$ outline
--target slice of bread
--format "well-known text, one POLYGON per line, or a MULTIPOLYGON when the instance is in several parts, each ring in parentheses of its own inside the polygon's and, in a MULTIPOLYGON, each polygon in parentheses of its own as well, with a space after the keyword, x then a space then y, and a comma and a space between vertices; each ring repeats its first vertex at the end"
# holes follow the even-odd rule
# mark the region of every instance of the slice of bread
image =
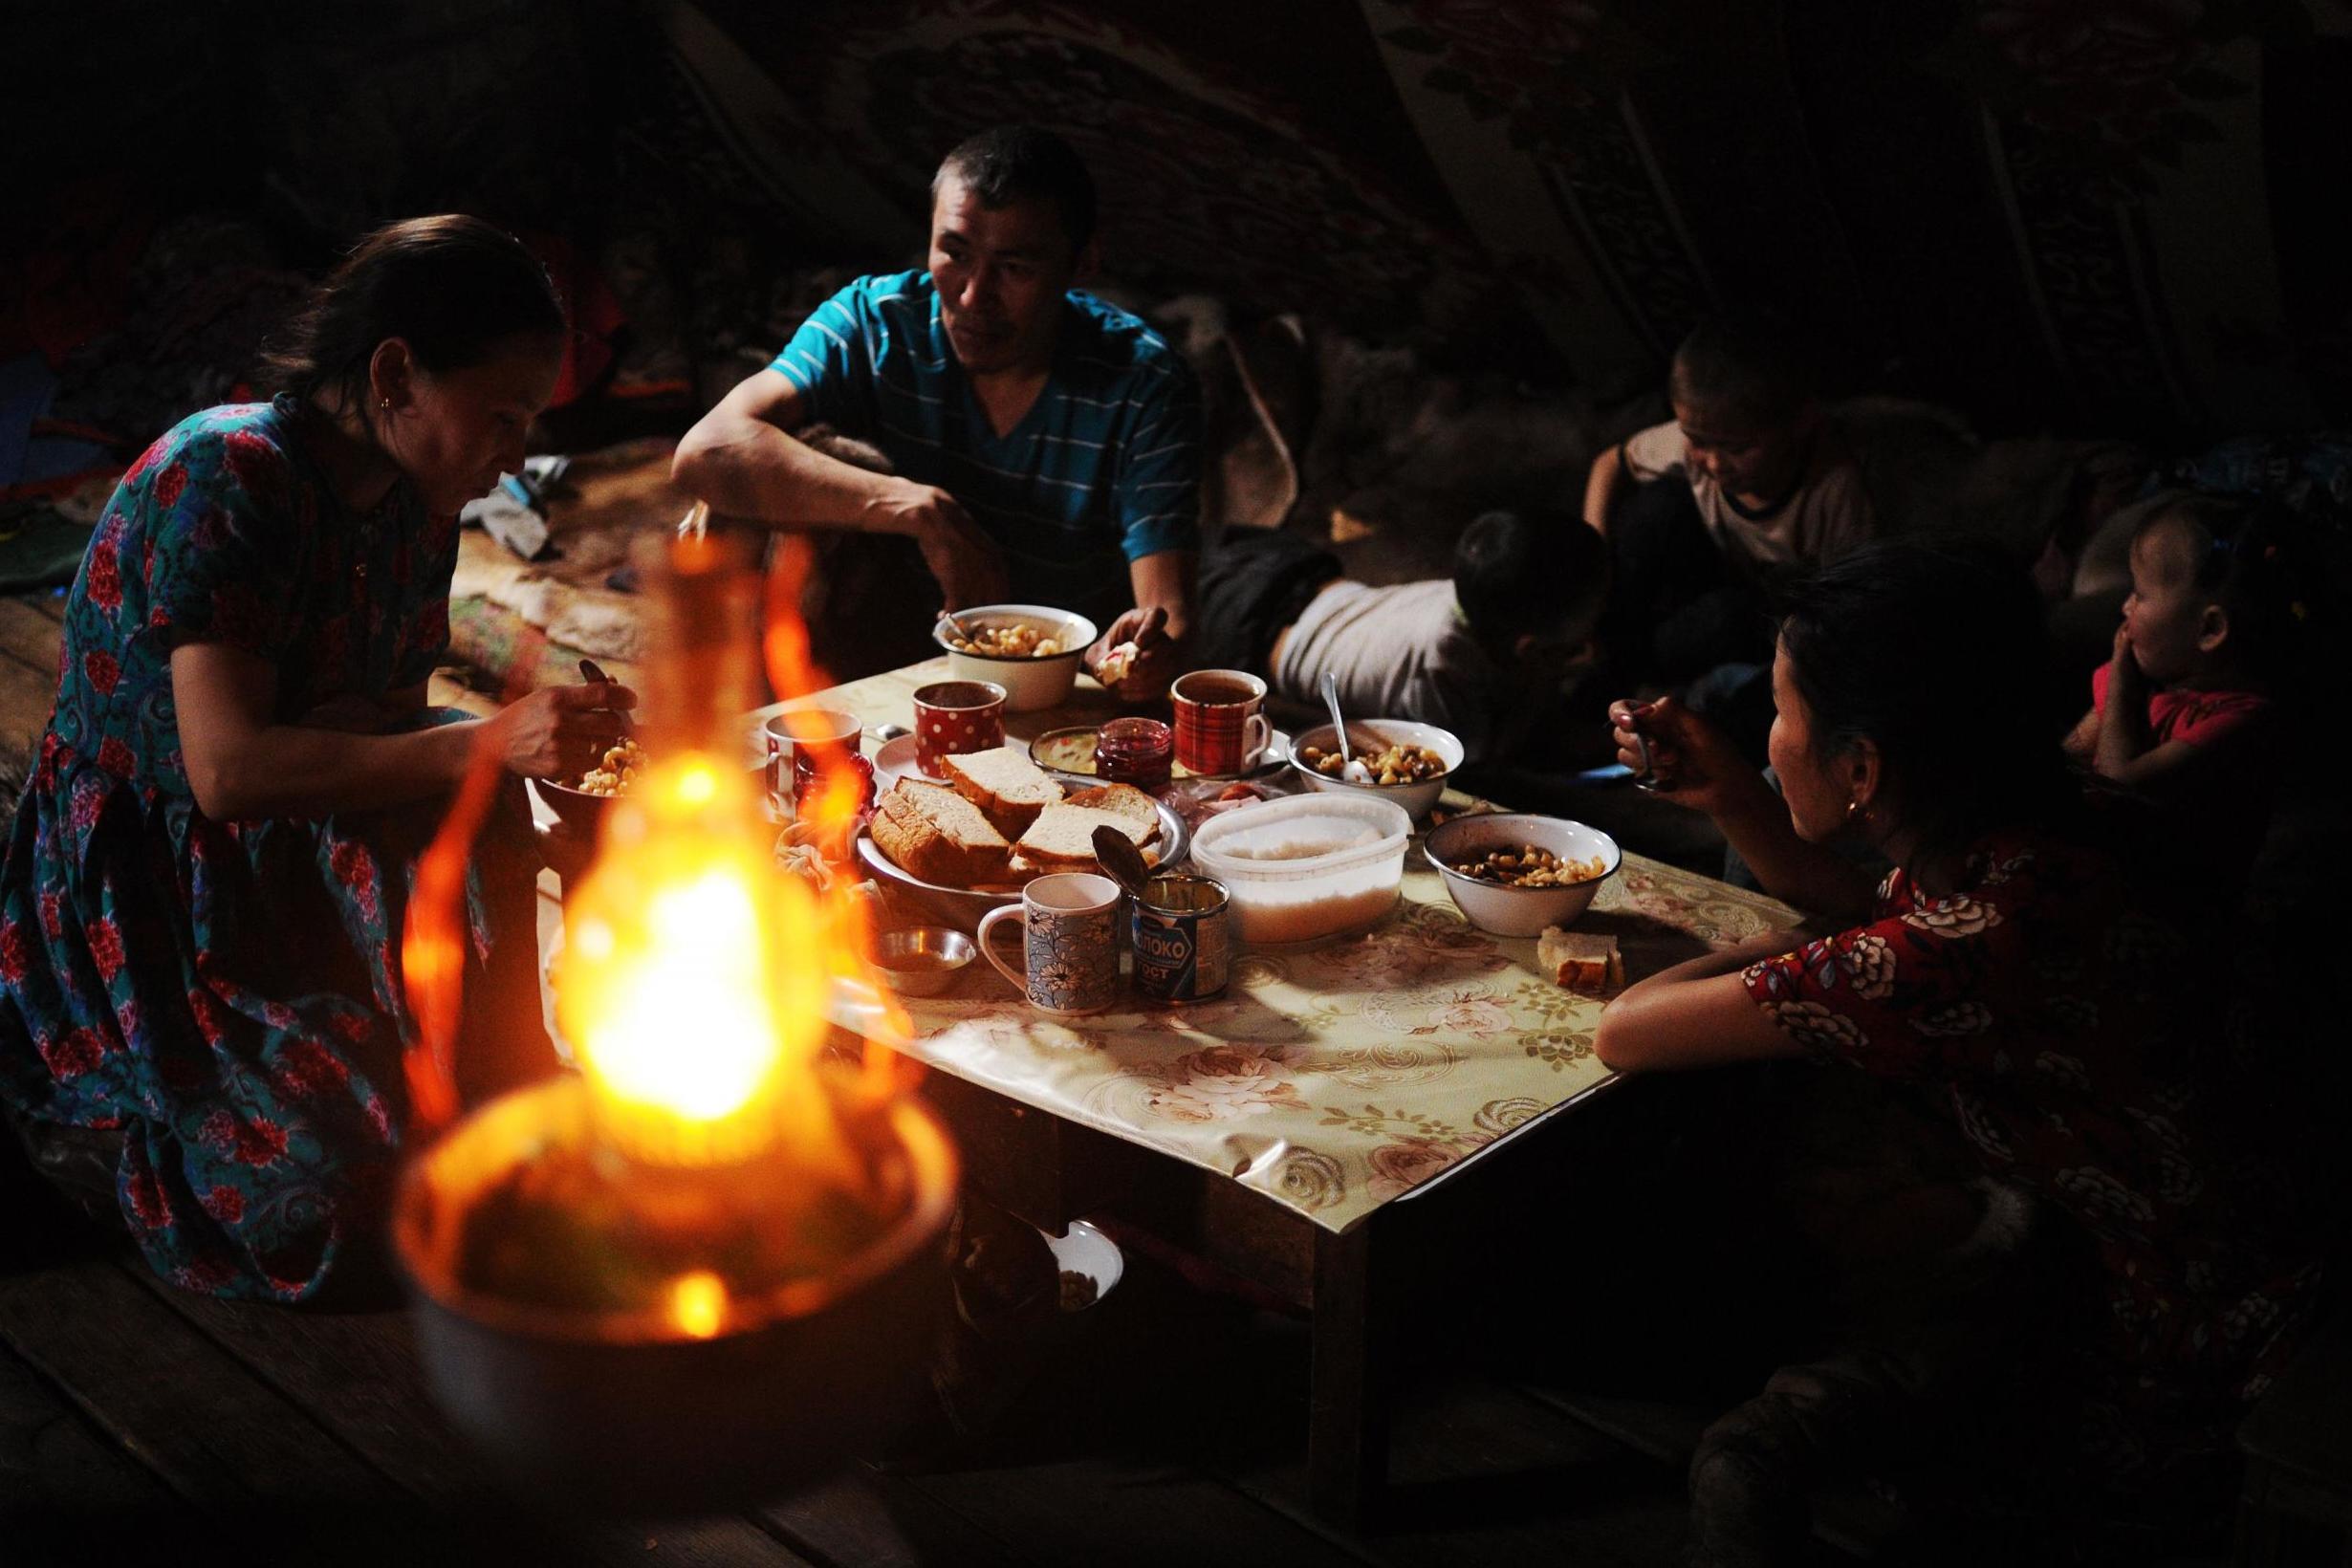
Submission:
POLYGON ((876 844, 894 863, 920 881, 945 886, 967 887, 1007 880, 1011 846, 974 804, 948 788, 904 777, 881 798, 868 827, 876 844))
POLYGON ((1622 988, 1624 981, 1622 955, 1615 936, 1579 933, 1550 926, 1538 937, 1537 965, 1560 986, 1580 991, 1596 992, 1622 988))
POLYGON ((1121 817, 1133 826, 1143 830, 1146 836, 1136 839, 1139 845, 1151 843, 1163 831, 1160 814, 1151 796, 1130 784, 1112 783, 1075 791, 1068 795, 1067 803, 1074 806, 1103 811, 1121 817))
POLYGON ((1061 788, 1025 753, 1008 745, 989 750, 943 757, 940 765, 956 792, 979 809, 1006 838, 1016 838, 1027 830, 1041 810, 1063 799, 1061 788))
MULTIPOLYGON (((1109 824, 1142 848, 1148 840, 1146 832, 1129 816, 1091 807, 1063 803, 1045 808, 1013 848, 1014 868, 1039 874, 1063 871, 1096 871, 1101 868, 1091 844, 1095 827, 1109 824)), ((1158 827, 1156 811, 1150 833, 1156 835, 1158 827)))

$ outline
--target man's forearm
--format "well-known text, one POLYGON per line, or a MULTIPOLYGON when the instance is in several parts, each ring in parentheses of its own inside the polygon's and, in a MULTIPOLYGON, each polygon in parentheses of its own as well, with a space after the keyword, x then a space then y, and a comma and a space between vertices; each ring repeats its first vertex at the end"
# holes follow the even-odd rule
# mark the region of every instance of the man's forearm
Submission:
POLYGON ((1165 612, 1165 632, 1172 642, 1183 642, 1188 638, 1197 573, 1197 556, 1191 551, 1170 550, 1148 555, 1130 563, 1131 585, 1138 609, 1148 611, 1156 606, 1165 612))
POLYGON ((694 428, 681 445, 673 464, 673 480, 725 515, 777 525, 863 529, 878 532, 905 532, 891 510, 878 505, 898 481, 831 458, 773 425, 750 417, 714 414, 694 428))

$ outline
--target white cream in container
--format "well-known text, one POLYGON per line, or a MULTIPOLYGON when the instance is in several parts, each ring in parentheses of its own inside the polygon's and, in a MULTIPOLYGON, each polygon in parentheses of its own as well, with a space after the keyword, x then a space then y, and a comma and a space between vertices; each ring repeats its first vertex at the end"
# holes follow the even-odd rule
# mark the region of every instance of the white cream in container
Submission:
POLYGON ((1238 940, 1247 945, 1279 945, 1309 941, 1367 928, 1388 911, 1399 896, 1410 819, 1405 809, 1386 799, 1334 794, 1313 794, 1271 800, 1228 811, 1202 824, 1191 845, 1192 864, 1227 886, 1238 940))

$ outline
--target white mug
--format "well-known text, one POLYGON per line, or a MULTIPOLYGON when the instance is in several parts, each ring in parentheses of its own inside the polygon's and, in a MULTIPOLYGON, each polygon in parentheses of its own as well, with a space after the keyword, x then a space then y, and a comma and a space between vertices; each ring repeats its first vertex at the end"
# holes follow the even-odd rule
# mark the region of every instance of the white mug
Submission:
POLYGON ((1040 1011, 1070 1017, 1103 1011, 1117 1000, 1120 981, 1118 930, 1121 889, 1110 878, 1094 873, 1056 873, 1031 879, 1019 903, 993 909, 980 921, 975 933, 981 953, 1040 1011), (1005 921, 1019 921, 1024 927, 1023 967, 1016 970, 990 944, 991 929, 1005 921))

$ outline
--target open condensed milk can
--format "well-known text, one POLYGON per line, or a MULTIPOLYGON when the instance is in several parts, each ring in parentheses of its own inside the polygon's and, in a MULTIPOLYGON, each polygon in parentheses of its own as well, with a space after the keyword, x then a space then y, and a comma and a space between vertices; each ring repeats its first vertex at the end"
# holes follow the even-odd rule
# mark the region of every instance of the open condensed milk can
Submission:
POLYGON ((1152 877, 1133 903, 1132 936, 1135 990, 1145 1001, 1181 1005, 1220 995, 1229 982, 1230 947, 1227 889, 1215 880, 1188 873, 1167 872, 1152 877))

